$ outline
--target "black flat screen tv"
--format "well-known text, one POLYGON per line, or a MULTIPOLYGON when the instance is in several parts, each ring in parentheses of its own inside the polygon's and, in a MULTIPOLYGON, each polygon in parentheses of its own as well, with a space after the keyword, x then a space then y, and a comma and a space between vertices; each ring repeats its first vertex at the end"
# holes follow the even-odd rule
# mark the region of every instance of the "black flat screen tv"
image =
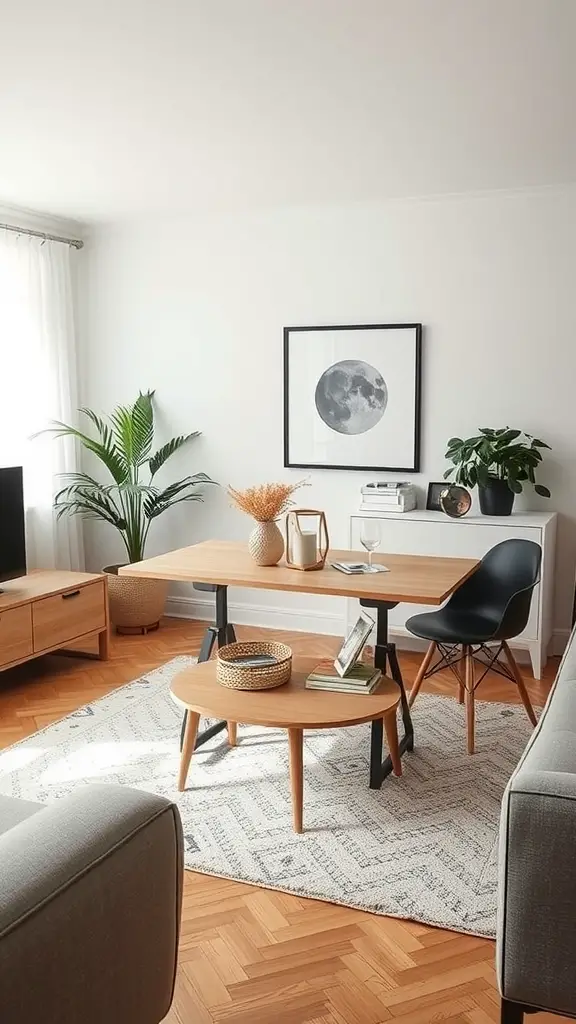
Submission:
POLYGON ((25 515, 24 510, 23 479, 22 467, 0 467, 0 581, 14 579, 26 575, 25 515))

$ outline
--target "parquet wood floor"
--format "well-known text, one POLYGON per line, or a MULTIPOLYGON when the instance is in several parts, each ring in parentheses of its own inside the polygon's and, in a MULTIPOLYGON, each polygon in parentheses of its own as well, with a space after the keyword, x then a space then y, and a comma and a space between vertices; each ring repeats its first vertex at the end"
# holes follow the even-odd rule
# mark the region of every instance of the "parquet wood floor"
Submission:
MULTIPOLYGON (((362 1024, 424 1024, 441 1021, 445 1024, 492 1024, 499 1021, 499 1003, 493 967, 494 942, 366 913, 224 880, 186 872, 180 959, 175 999, 165 1024, 210 1024, 217 1021, 238 1024, 362 1024)), ((110 661, 104 662, 50 656, 0 675, 0 747, 8 745, 177 655, 198 652, 203 624, 167 618, 159 632, 143 637, 113 637, 110 661)), ((328 656, 340 646, 336 638, 279 632, 271 634, 289 643, 299 653, 328 656)), ((479 698, 514 702, 517 694, 511 683, 492 675, 482 685, 479 698)), ((543 704, 557 668, 556 658, 550 662, 541 684, 526 676, 527 687, 535 704, 543 704)), ((424 687, 432 692, 455 693, 451 675, 439 674, 424 687)), ((414 678, 421 656, 403 651, 401 661, 407 684, 414 678)), ((557 1024, 567 1019, 541 1013, 530 1018, 537 1024, 557 1024)), ((249 629, 250 635, 270 635, 270 631, 249 629)), ((461 734, 453 742, 464 744, 464 721, 461 734)))

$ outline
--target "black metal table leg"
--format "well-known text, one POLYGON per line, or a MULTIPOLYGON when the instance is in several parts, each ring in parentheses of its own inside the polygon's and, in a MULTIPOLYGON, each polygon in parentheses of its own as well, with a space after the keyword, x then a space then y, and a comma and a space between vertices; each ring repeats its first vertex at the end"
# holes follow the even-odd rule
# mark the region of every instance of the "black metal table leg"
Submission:
MULTIPOLYGON (((200 584, 195 584, 195 588, 216 593, 216 610, 215 623, 207 627, 202 642, 198 658, 198 664, 210 660, 215 642, 219 648, 227 644, 236 642, 234 626, 228 622, 227 593, 227 587, 222 585, 200 584)), ((226 721, 222 720, 209 727, 198 734, 195 744, 195 750, 223 730, 226 726, 226 721)), ((185 712, 183 719, 180 738, 180 749, 182 749, 188 712, 185 712)))
MULTIPOLYGON (((404 733, 399 743, 400 754, 414 750, 414 731, 406 693, 395 647, 388 639, 388 612, 396 604, 385 602, 365 601, 361 600, 360 604, 365 607, 376 609, 377 616, 376 627, 376 643, 374 655, 375 666, 386 672, 389 663, 391 677, 399 687, 404 733)), ((393 768, 390 756, 382 760, 383 729, 383 719, 372 721, 371 730, 370 775, 370 788, 379 789, 387 776, 392 773, 393 768)))
POLYGON ((210 626, 205 631, 197 661, 200 663, 210 660, 213 648, 216 638, 216 633, 214 627, 210 626))

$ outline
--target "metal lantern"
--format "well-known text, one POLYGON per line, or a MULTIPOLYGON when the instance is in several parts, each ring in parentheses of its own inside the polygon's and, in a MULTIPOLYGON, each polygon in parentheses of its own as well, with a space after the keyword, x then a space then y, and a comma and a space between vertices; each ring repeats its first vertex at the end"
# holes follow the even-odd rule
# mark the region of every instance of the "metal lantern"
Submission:
POLYGON ((289 512, 286 518, 286 565, 291 568, 302 570, 314 570, 323 568, 329 548, 329 541, 325 514, 321 511, 309 509, 297 509, 289 512))

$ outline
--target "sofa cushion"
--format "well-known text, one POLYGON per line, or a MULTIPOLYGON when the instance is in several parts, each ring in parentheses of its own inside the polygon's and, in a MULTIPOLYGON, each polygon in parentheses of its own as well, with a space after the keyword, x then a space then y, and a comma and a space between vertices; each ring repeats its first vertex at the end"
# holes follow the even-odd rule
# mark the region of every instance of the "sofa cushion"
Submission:
POLYGON ((44 808, 43 804, 12 798, 0 795, 0 834, 2 834, 13 828, 13 827, 44 808))

